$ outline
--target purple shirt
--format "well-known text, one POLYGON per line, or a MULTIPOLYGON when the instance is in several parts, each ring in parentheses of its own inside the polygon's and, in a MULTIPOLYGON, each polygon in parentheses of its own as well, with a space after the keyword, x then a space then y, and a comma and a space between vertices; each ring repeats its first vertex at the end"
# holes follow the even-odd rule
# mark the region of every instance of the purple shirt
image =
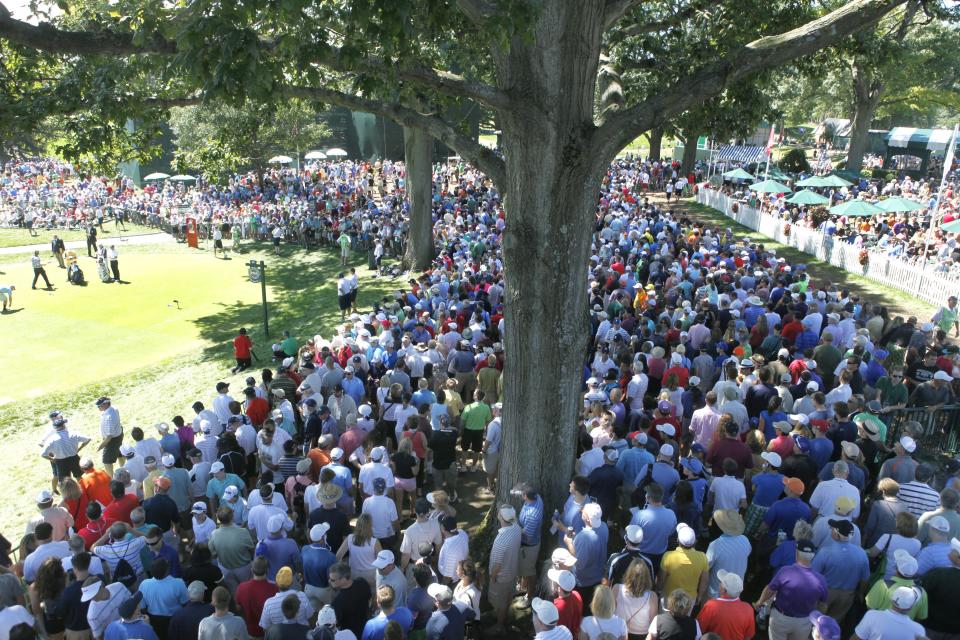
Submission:
POLYGON ((777 592, 773 606, 786 616, 793 617, 807 617, 817 606, 818 602, 826 602, 828 598, 828 589, 825 577, 819 573, 796 563, 779 569, 768 586, 777 592))

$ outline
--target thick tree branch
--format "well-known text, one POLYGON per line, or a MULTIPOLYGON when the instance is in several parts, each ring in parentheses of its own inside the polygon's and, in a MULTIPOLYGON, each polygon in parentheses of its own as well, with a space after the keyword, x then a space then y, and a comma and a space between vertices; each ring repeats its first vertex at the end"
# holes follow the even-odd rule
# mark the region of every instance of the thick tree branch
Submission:
POLYGON ((382 115, 404 126, 417 127, 425 130, 433 137, 440 140, 455 150, 464 158, 479 168, 496 184, 505 185, 505 162, 491 150, 471 139, 438 117, 423 115, 414 110, 399 105, 386 103, 320 87, 282 86, 278 90, 288 95, 345 107, 356 110, 382 115))
POLYGON ((476 26, 482 26, 490 17, 496 13, 496 9, 492 2, 485 0, 457 0, 456 3, 461 12, 476 26))
POLYGON ((727 55, 723 59, 685 77, 664 90, 631 107, 611 116, 593 133, 596 162, 600 165, 607 163, 628 143, 644 131, 649 130, 684 111, 691 105, 718 95, 732 83, 767 69, 773 68, 836 43, 850 34, 874 24, 890 11, 903 4, 907 0, 854 0, 842 7, 816 20, 785 33, 760 38, 727 55))
POLYGON ((509 108, 510 97, 493 86, 478 80, 472 80, 451 72, 431 68, 418 62, 401 65, 396 68, 390 68, 389 64, 379 59, 371 57, 356 59, 342 55, 339 49, 333 48, 328 55, 322 56, 316 60, 317 64, 339 72, 363 74, 379 77, 389 77, 412 82, 417 85, 450 96, 469 98, 495 109, 509 108))
POLYGON ((128 55, 140 53, 150 53, 171 54, 176 53, 176 44, 163 38, 158 34, 151 35, 141 44, 135 43, 132 34, 107 31, 73 31, 60 29, 45 21, 35 25, 13 18, 5 6, 0 3, 0 37, 14 43, 51 53, 85 55, 103 54, 108 55, 128 55))
POLYGON ((607 0, 607 4, 604 17, 604 29, 606 30, 611 28, 632 8, 642 2, 642 0, 607 0))
POLYGON ((618 32, 616 36, 623 37, 628 37, 650 33, 656 33, 674 27, 679 26, 700 12, 709 7, 714 5, 713 0, 702 0, 700 1, 692 0, 690 4, 673 14, 662 19, 643 23, 637 23, 627 26, 618 32))

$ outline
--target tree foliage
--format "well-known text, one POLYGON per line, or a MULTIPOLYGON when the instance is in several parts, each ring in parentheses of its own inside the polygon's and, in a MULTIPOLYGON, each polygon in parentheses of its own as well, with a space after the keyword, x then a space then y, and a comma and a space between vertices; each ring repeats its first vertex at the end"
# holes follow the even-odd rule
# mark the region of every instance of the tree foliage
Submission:
POLYGON ((277 154, 296 155, 311 147, 319 146, 331 135, 328 127, 318 120, 316 105, 296 99, 274 103, 257 102, 249 100, 237 106, 225 103, 199 105, 175 108, 171 112, 170 125, 174 135, 176 161, 180 170, 196 170, 213 179, 238 170, 252 167, 261 171, 270 157, 277 154))

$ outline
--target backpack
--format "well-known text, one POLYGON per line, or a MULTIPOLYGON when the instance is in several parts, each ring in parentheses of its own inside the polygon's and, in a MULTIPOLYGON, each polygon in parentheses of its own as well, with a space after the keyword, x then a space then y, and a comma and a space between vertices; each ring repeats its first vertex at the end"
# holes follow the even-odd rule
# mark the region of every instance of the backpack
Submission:
POLYGON ((129 562, 125 558, 120 558, 113 572, 113 582, 123 584, 126 588, 132 592, 135 590, 137 583, 137 576, 129 562))
POLYGON ((645 488, 653 482, 652 474, 654 465, 656 462, 649 464, 645 474, 631 496, 632 503, 637 505, 641 509, 645 508, 646 502, 645 488))

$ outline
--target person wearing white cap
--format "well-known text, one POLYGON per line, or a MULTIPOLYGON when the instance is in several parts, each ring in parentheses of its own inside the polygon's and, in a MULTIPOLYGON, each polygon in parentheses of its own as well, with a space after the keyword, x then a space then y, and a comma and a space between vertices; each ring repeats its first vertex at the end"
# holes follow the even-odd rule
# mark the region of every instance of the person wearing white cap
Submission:
POLYGON ((705 602, 710 579, 709 564, 706 555, 694 548, 697 539, 696 532, 685 523, 680 523, 676 529, 678 544, 677 548, 663 555, 657 579, 658 591, 662 593, 671 593, 676 589, 682 589, 697 603, 705 602))
POLYGON ((917 449, 916 441, 909 436, 902 436, 893 446, 895 456, 886 460, 883 464, 878 474, 878 479, 891 478, 901 485, 914 480, 916 471, 919 463, 910 456, 917 449))
POLYGON ((907 404, 911 407, 934 407, 949 403, 955 398, 952 389, 953 376, 949 373, 938 369, 933 375, 932 379, 918 385, 911 394, 907 404))
POLYGON ((432 612, 425 625, 425 639, 430 640, 440 640, 462 636, 467 620, 473 618, 473 609, 456 607, 453 591, 448 586, 437 583, 432 583, 427 588, 427 595, 436 601, 436 611, 432 612))
POLYGON ((612 585, 622 583, 624 577, 634 560, 638 560, 647 566, 651 580, 655 578, 655 573, 653 564, 647 556, 638 549, 643 542, 644 534, 642 527, 632 524, 626 527, 623 534, 624 542, 624 547, 622 551, 611 554, 606 563, 604 576, 606 583, 612 585))
POLYGON ((602 582, 606 563, 609 533, 607 526, 602 520, 603 514, 601 506, 597 503, 591 502, 584 506, 581 513, 584 525, 583 529, 573 535, 568 531, 563 540, 567 550, 577 558, 577 571, 576 575, 578 588, 585 602, 590 602, 595 587, 602 582))
POLYGON ((358 476, 358 483, 361 487, 364 495, 368 497, 374 495, 374 482, 378 477, 384 480, 386 488, 385 495, 392 496, 395 483, 395 479, 392 469, 387 465, 388 459, 386 449, 380 445, 370 450, 370 460, 361 466, 358 476))
POLYGON ((191 508, 194 540, 195 544, 207 544, 211 535, 216 528, 215 522, 207 514, 207 504, 203 501, 196 501, 191 508))
POLYGON ((313 605, 317 610, 333 601, 333 593, 328 582, 328 570, 336 561, 336 556, 327 543, 326 536, 331 526, 325 522, 312 526, 309 531, 310 544, 303 547, 301 551, 301 559, 304 581, 304 591, 313 605))
POLYGON ((287 509, 285 503, 280 503, 280 495, 274 492, 272 484, 266 483, 261 486, 259 491, 251 495, 257 495, 260 501, 252 507, 248 501, 249 510, 247 516, 247 528, 255 533, 256 539, 260 541, 265 540, 270 534, 275 532, 271 523, 273 516, 280 516, 281 528, 290 531, 294 525, 293 521, 287 516, 287 509))
POLYGON ((950 525, 946 518, 939 515, 927 520, 928 541, 916 557, 918 565, 917 576, 922 577, 933 569, 952 566, 951 557, 952 549, 949 537, 950 531, 950 525))
POLYGON ((533 614, 532 619, 535 632, 534 640, 572 640, 572 634, 567 628, 559 623, 559 611, 554 603, 538 598, 534 598, 531 604, 533 614))
POLYGON ((891 605, 889 609, 868 611, 856 626, 850 640, 911 640, 915 638, 926 637, 926 631, 922 625, 912 620, 907 614, 922 596, 919 587, 902 586, 895 589, 891 596, 891 605))
POLYGON ((392 551, 384 549, 380 551, 371 564, 376 570, 376 591, 378 595, 382 587, 387 586, 391 587, 394 593, 396 602, 406 602, 407 591, 408 587, 407 579, 403 572, 397 567, 395 557, 392 551))
POLYGON ((84 581, 81 592, 81 602, 88 602, 87 619, 90 629, 91 637, 95 639, 102 638, 106 629, 110 623, 120 619, 119 608, 131 596, 130 592, 122 583, 117 582, 107 585, 99 577, 91 576, 84 581))
POLYGON ((498 522, 500 527, 491 547, 488 568, 489 581, 488 600, 495 612, 496 622, 490 630, 491 633, 505 633, 506 616, 510 601, 514 593, 516 580, 519 571, 519 560, 522 532, 518 524, 515 509, 509 505, 502 505, 498 510, 498 522))
POLYGON ((702 633, 715 633, 725 639, 736 639, 753 638, 756 632, 755 613, 751 605, 739 599, 743 589, 743 578, 736 573, 721 569, 717 572, 718 586, 718 596, 707 601, 702 607, 697 618, 702 633))

